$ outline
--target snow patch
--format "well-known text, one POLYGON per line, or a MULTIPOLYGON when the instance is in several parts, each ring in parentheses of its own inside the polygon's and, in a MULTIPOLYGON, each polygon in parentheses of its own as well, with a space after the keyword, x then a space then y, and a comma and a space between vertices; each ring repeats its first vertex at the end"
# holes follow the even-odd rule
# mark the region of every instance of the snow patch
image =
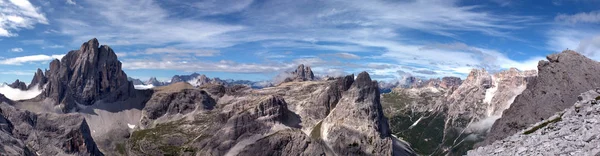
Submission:
POLYGON ((492 115, 494 111, 494 107, 492 104, 492 100, 496 93, 498 89, 498 81, 500 81, 496 79, 495 76, 491 76, 491 80, 493 84, 493 86, 492 87, 487 89, 485 93, 485 96, 483 102, 488 105, 487 110, 486 109, 487 116, 492 116, 492 115))
POLYGON ((197 87, 201 85, 198 84, 198 78, 194 78, 186 82, 193 86, 197 87))
POLYGON ((23 91, 23 90, 12 88, 9 86, 4 84, 0 84, 0 93, 6 96, 6 98, 7 98, 14 101, 30 99, 35 97, 42 93, 42 90, 37 87, 38 86, 33 86, 32 89, 23 91))
POLYGON ((415 126, 421 121, 423 117, 421 117, 411 125, 408 129, 411 129, 415 126))
POLYGON ((131 129, 133 129, 137 126, 135 125, 134 125, 127 123, 127 126, 131 129))
POLYGON ((151 84, 147 84, 149 85, 134 85, 134 88, 138 90, 145 90, 154 88, 155 86, 151 84))
POLYGON ((487 89, 485 93, 484 103, 491 104, 491 102, 498 88, 498 83, 495 77, 493 75, 491 78, 494 85, 490 88, 487 89))

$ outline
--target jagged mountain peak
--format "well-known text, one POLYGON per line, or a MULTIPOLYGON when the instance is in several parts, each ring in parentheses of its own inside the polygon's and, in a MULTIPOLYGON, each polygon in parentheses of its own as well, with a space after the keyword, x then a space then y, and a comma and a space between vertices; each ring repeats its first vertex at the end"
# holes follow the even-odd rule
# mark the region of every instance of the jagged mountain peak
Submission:
POLYGON ((290 77, 288 77, 282 82, 290 82, 297 81, 295 82, 307 81, 311 81, 315 80, 315 77, 313 72, 310 66, 306 66, 303 64, 299 64, 295 71, 291 72, 290 77))
POLYGON ((359 73, 356 78, 353 84, 353 87, 358 87, 371 86, 373 82, 370 76, 367 72, 363 71, 364 72, 359 73))
POLYGON ((50 63, 50 70, 45 73, 48 80, 48 84, 41 95, 41 98, 51 98, 62 111, 67 111, 73 109, 77 103, 85 105, 91 105, 96 101, 102 99, 108 102, 125 99, 130 96, 133 89, 133 84, 127 80, 127 75, 123 72, 121 63, 118 59, 116 54, 109 46, 103 45, 99 47, 98 40, 94 38, 82 44, 79 50, 72 50, 60 60, 55 60, 50 63))
POLYGON ((47 78, 42 70, 43 69, 38 68, 31 81, 31 82, 27 88, 30 89, 37 86, 39 90, 40 89, 43 89, 44 86, 47 82, 47 78))
POLYGON ((21 90, 27 90, 27 85, 23 82, 18 79, 16 80, 12 83, 8 85, 9 87, 21 90))

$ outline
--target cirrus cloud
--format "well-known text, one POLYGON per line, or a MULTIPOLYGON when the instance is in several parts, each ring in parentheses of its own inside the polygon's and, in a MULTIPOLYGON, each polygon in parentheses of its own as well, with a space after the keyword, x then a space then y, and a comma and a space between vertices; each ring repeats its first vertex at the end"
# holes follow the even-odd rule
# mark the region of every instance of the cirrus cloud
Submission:
POLYGON ((49 61, 56 59, 60 59, 65 55, 45 55, 41 54, 39 55, 21 56, 22 57, 9 58, 1 60, 0 59, 0 64, 5 65, 22 65, 26 63, 36 62, 49 61))
POLYGON ((23 29, 31 29, 34 25, 39 24, 48 24, 48 21, 44 14, 40 12, 38 8, 34 7, 28 0, 0 0, 0 37, 9 37, 19 35, 14 32, 23 29))

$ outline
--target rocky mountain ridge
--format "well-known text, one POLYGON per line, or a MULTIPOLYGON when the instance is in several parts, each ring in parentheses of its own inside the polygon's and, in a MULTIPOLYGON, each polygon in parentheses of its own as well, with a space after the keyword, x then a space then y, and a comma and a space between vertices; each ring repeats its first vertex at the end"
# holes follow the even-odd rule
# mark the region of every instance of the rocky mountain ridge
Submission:
MULTIPOLYGON (((210 82, 197 87, 185 82, 176 83, 147 90, 136 90, 123 71, 115 53, 107 45, 100 46, 95 38, 82 45, 79 50, 70 51, 63 59, 51 61, 49 70, 44 73, 37 71, 31 84, 43 84, 43 92, 35 99, 15 101, 6 100, 1 108, 2 114, 11 124, 0 123, 2 130, 0 137, 13 141, 2 149, 9 149, 19 155, 37 152, 40 155, 59 155, 63 154, 84 155, 248 155, 280 153, 286 155, 414 155, 410 145, 391 135, 388 123, 380 104, 378 83, 372 80, 367 72, 360 73, 355 80, 353 75, 316 81, 309 67, 304 67, 295 74, 304 78, 267 88, 256 89, 243 85, 232 85, 210 82)), ((198 75, 204 83, 208 78, 203 79, 198 75)))
POLYGON ((266 155, 272 153, 278 153, 286 155, 349 155, 361 154, 374 155, 405 155, 413 153, 410 147, 392 136, 380 105, 377 83, 371 80, 367 72, 359 74, 355 82, 353 76, 349 76, 322 81, 287 82, 274 87, 259 89, 254 89, 243 86, 204 85, 204 87, 196 88, 186 83, 178 83, 156 88, 158 96, 154 96, 145 109, 142 129, 133 133, 127 144, 127 155, 146 155, 152 153, 169 154, 160 148, 167 146, 181 147, 175 154, 184 154, 188 151, 203 155, 266 155), (153 137, 166 138, 165 140, 156 142, 153 137), (357 114, 357 110, 361 110, 372 114, 357 114), (184 101, 197 98, 196 102, 188 103, 184 101), (202 136, 200 140, 186 135, 202 136), (188 140, 183 142, 172 142, 168 140, 188 140), (164 109, 151 109, 158 105, 164 109), (347 120, 347 122, 336 122, 340 120, 347 120), (195 126, 199 129, 189 129, 195 126))
POLYGON ((503 110, 509 107, 515 97, 520 94, 531 77, 535 77, 535 71, 521 71, 513 68, 508 70, 492 74, 482 69, 473 69, 464 81, 447 78, 446 83, 434 83, 440 81, 430 81, 426 83, 419 83, 406 88, 397 87, 390 93, 382 95, 385 110, 391 119, 392 129, 396 135, 405 138, 414 145, 415 149, 422 154, 432 154, 436 155, 443 154, 460 155, 471 149, 474 143, 482 140, 491 125, 501 114, 503 110), (460 81, 460 85, 455 86, 460 81), (447 85, 449 83, 454 85, 447 85))
POLYGON ((203 74, 194 73, 189 75, 176 75, 172 77, 171 81, 159 81, 156 77, 152 77, 146 81, 142 81, 142 80, 129 77, 128 80, 133 82, 134 86, 139 89, 146 89, 155 87, 164 86, 181 82, 186 82, 191 84, 194 86, 199 87, 203 85, 212 84, 217 85, 219 84, 227 86, 242 85, 246 85, 256 89, 274 86, 271 81, 257 81, 241 80, 225 79, 225 80, 218 78, 210 78, 203 74))

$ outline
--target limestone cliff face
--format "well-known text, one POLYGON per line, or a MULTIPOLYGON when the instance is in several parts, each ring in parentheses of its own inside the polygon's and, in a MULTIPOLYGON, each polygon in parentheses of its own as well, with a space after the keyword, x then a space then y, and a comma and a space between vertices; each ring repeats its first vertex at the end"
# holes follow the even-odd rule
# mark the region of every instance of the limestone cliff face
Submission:
POLYGON ((448 107, 448 113, 450 117, 455 119, 464 117, 465 118, 480 117, 484 115, 486 106, 483 101, 486 95, 486 90, 492 87, 493 83, 492 80, 492 76, 484 69, 481 70, 473 69, 463 83, 449 96, 447 101, 448 107))
POLYGON ((483 70, 473 70, 461 86, 456 89, 448 99, 449 109, 449 114, 460 115, 466 115, 471 118, 481 119, 491 117, 497 117, 501 116, 503 111, 509 108, 516 96, 522 93, 528 82, 536 76, 536 71, 520 71, 515 68, 511 68, 511 69, 499 72, 492 75, 483 70))
POLYGON ((127 75, 121 70, 121 63, 112 49, 105 45, 99 46, 98 39, 92 39, 82 45, 79 50, 71 51, 60 60, 55 60, 50 63, 50 69, 45 73, 49 81, 40 98, 49 98, 63 111, 70 111, 75 108, 76 104, 91 105, 96 101, 101 100, 108 102, 112 102, 125 99, 133 95, 132 92, 134 91, 133 84, 127 80, 127 75))
POLYGON ((371 80, 367 72, 361 72, 358 76, 348 91, 344 93, 338 104, 325 119, 321 122, 321 135, 326 143, 337 153, 341 155, 393 155, 393 144, 387 120, 384 116, 380 102, 379 91, 377 82, 371 80))
POLYGON ((526 87, 527 83, 537 76, 537 71, 533 70, 527 71, 520 71, 515 68, 511 68, 511 69, 496 73, 492 76, 493 84, 491 88, 486 91, 486 96, 483 102, 488 104, 486 116, 501 116, 503 111, 509 108, 513 102, 517 95, 521 94, 526 87))
POLYGON ((516 96, 522 93, 525 87, 536 75, 536 71, 520 71, 515 68, 491 74, 483 69, 473 69, 464 81, 452 78, 445 78, 437 85, 422 85, 422 87, 398 88, 388 94, 382 95, 386 114, 392 118, 391 123, 394 123, 392 127, 396 135, 407 138, 410 143, 422 145, 416 148, 420 154, 464 154, 467 150, 472 148, 472 143, 481 141, 495 120, 501 116, 503 111, 508 108, 516 96), (469 140, 465 140, 467 136, 471 136, 469 140))
POLYGON ((521 95, 517 96, 510 108, 504 111, 502 117, 495 122, 490 132, 482 145, 486 145, 511 135, 535 123, 548 118, 555 113, 571 106, 576 101, 577 95, 587 90, 593 89, 600 86, 600 77, 596 76, 600 74, 600 63, 587 58, 576 52, 567 50, 560 53, 547 56, 548 61, 540 61, 538 64, 538 76, 530 81, 521 95))

